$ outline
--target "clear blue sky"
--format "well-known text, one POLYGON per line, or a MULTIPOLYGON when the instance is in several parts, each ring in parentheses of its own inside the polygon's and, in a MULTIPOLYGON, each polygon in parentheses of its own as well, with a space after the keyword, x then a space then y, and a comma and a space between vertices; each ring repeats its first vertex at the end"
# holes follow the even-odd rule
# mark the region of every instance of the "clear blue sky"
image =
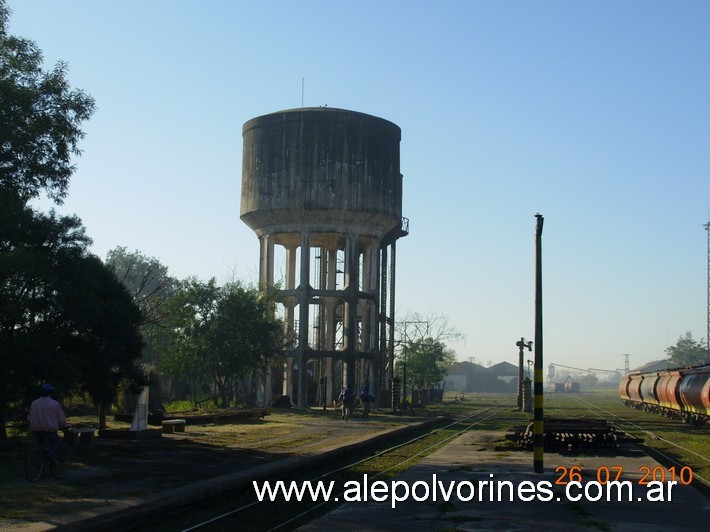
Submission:
POLYGON ((118 244, 160 259, 175 277, 257 280, 258 248, 256 237, 239 219, 242 124, 255 116, 301 106, 305 78, 304 106, 328 105, 380 116, 402 127, 401 167, 404 178, 403 214, 410 219, 410 235, 398 243, 397 312, 445 315, 467 340, 453 345, 460 359, 516 362, 515 340, 534 335, 534 213, 544 214, 543 250, 545 361, 580 367, 622 368, 626 352, 633 367, 658 358, 688 330, 699 340, 707 335, 707 233, 702 227, 710 218, 710 1, 322 1, 11 0, 11 33, 33 39, 44 52, 48 68, 58 60, 68 61, 70 83, 95 97, 99 109, 85 128, 87 134, 63 213, 76 213, 83 221, 100 257, 118 244))

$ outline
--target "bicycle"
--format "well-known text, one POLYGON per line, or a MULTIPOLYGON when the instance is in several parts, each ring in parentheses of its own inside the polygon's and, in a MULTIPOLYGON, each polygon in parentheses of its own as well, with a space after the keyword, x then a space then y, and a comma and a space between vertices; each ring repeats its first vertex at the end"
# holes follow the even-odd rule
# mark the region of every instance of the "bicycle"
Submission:
POLYGON ((57 451, 56 461, 52 462, 49 452, 49 445, 48 441, 44 440, 30 448, 25 459, 25 469, 26 477, 29 482, 35 482, 40 479, 45 469, 48 468, 54 478, 60 479, 64 477, 70 469, 72 461, 71 448, 69 445, 61 441, 57 451))

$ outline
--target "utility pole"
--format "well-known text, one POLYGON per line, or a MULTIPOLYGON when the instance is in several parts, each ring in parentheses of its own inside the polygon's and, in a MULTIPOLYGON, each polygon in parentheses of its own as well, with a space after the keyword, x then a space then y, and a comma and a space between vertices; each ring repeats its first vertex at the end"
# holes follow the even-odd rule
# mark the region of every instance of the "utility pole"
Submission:
POLYGON ((532 351, 532 341, 526 342, 522 336, 521 339, 515 344, 519 349, 519 356, 518 379, 518 396, 517 401, 518 411, 522 410, 523 406, 523 385, 524 363, 524 349, 526 348, 530 351, 532 351))
POLYGON ((706 337, 707 355, 710 360, 710 221, 703 226, 707 232, 707 240, 708 238, 707 251, 708 258, 707 262, 708 268, 707 291, 707 332, 706 337))
POLYGON ((539 474, 544 473, 544 455, 543 438, 544 434, 543 411, 543 331, 542 300, 542 235, 544 219, 538 212, 535 216, 537 220, 536 225, 536 260, 535 283, 535 340, 534 363, 534 421, 533 426, 534 472, 539 474))

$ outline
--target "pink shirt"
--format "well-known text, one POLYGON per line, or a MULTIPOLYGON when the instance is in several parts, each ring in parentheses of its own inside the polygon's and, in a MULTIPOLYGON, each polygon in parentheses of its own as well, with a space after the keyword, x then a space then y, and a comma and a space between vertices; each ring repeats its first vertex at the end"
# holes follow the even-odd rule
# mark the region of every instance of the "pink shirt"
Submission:
POLYGON ((61 406, 57 401, 48 396, 43 396, 32 402, 30 406, 28 418, 31 431, 56 431, 67 426, 66 418, 61 406))

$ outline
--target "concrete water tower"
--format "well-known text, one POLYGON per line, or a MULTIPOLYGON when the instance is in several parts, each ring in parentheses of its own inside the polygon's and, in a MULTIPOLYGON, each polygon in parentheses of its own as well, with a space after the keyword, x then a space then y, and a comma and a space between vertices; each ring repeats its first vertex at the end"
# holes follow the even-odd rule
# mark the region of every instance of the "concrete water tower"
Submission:
POLYGON ((400 172, 400 128, 387 120, 361 113, 328 107, 286 110, 254 118, 243 125, 243 156, 241 220, 254 230, 260 242, 260 284, 268 289, 279 287, 279 300, 288 344, 284 354, 283 373, 276 367, 267 377, 263 401, 271 400, 273 392, 291 396, 302 409, 311 397, 316 404, 330 404, 344 382, 359 388, 367 383, 381 405, 387 405, 394 357, 394 290, 397 239, 408 234, 408 221, 402 217, 402 176, 400 172))

